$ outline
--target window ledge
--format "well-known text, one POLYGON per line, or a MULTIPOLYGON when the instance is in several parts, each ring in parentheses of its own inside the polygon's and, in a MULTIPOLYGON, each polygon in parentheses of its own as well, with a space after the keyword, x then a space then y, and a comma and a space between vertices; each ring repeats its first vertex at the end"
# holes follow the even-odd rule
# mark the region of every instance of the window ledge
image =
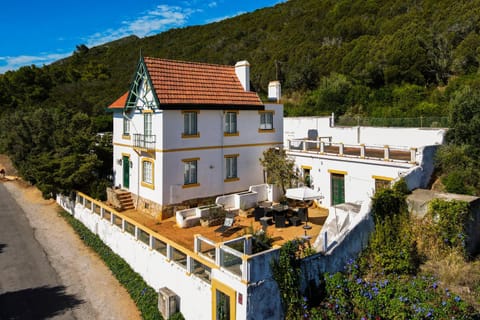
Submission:
POLYGON ((226 132, 224 132, 224 136, 226 137, 231 136, 239 136, 239 132, 230 133, 226 132))
POLYGON ((185 184, 181 187, 185 189, 185 188, 189 188, 198 187, 201 185, 199 183, 196 183, 192 184, 185 184))
POLYGON ((188 134, 182 133, 182 138, 198 138, 200 137, 200 133, 192 134, 188 134))
POLYGON ((275 129, 258 129, 258 132, 261 133, 274 133, 275 131, 275 129))
POLYGON ((142 187, 150 188, 150 189, 154 190, 155 188, 154 184, 147 183, 142 181, 141 184, 142 187))
POLYGON ((127 140, 131 140, 131 136, 129 135, 123 134, 122 137, 122 139, 127 140))
POLYGON ((224 182, 233 182, 238 181, 241 179, 237 177, 234 178, 228 178, 224 179, 224 182))

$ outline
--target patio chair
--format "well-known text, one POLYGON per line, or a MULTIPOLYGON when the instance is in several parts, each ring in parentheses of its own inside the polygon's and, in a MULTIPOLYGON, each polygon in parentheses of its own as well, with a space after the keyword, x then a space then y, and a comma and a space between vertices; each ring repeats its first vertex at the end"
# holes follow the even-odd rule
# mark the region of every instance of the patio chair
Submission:
POLYGON ((278 228, 283 228, 287 225, 285 225, 286 219, 286 213, 284 212, 279 212, 275 213, 275 227, 278 228))
POLYGON ((261 218, 265 216, 265 208, 261 207, 255 207, 254 212, 254 217, 255 221, 260 221, 260 217, 261 218))
POLYGON ((224 224, 218 228, 213 231, 216 233, 221 233, 222 235, 225 233, 233 226, 235 214, 233 213, 227 213, 224 222, 224 224))

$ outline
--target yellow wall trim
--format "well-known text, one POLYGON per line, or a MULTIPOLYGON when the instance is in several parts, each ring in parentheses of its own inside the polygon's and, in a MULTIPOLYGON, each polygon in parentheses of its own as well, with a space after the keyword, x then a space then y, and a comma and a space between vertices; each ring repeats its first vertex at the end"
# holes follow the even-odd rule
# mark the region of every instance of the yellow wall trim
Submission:
POLYGON ((328 172, 334 174, 338 174, 345 175, 349 174, 345 171, 330 169, 328 169, 328 172))
POLYGON ((394 178, 383 176, 372 175, 372 178, 377 180, 381 180, 390 181, 394 180, 394 178))
POLYGON ((312 170, 312 166, 302 165, 301 166, 302 169, 312 170))
POLYGON ((187 113, 191 113, 193 112, 199 114, 200 112, 200 110, 182 110, 181 113, 183 114, 187 113))
MULTIPOLYGON (((235 148, 252 147, 275 146, 279 146, 283 145, 283 142, 265 142, 267 143, 245 144, 228 145, 220 146, 205 146, 185 148, 171 149, 155 149, 155 152, 163 153, 172 152, 195 151, 199 150, 224 149, 235 148)), ((133 147, 134 146, 125 144, 119 143, 113 143, 113 145, 121 147, 129 147, 133 149, 133 147)))

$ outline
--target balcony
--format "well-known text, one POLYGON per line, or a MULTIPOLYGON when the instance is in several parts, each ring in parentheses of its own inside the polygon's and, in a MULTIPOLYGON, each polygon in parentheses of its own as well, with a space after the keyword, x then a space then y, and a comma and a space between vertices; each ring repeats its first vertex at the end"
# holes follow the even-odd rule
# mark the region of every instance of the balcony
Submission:
POLYGON ((153 151, 155 150, 156 142, 156 135, 155 135, 134 134, 133 137, 134 138, 133 143, 134 148, 139 149, 146 151, 153 151))

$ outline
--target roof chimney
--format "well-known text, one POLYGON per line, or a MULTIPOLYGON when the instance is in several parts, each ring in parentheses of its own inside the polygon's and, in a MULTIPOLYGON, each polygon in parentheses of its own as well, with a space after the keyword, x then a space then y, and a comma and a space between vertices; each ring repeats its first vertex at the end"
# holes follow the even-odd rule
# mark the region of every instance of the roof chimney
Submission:
POLYGON ((278 103, 280 102, 281 94, 281 86, 280 81, 270 81, 268 87, 268 100, 272 101, 276 101, 278 103))
POLYGON ((250 65, 248 61, 244 60, 245 61, 240 61, 236 63, 235 68, 235 70, 237 77, 240 81, 245 91, 250 91, 250 65))

